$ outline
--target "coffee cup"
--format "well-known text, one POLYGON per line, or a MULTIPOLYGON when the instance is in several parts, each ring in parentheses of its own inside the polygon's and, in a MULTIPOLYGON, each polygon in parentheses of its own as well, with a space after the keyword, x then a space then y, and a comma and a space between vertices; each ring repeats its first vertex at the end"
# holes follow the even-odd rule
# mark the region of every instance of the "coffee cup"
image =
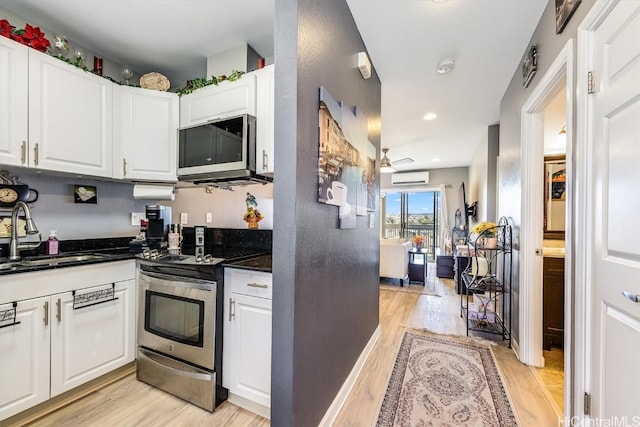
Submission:
POLYGON ((173 250, 179 249, 182 240, 182 236, 178 233, 168 233, 168 249, 173 250))
POLYGON ((332 205, 341 206, 346 202, 347 196, 347 189, 345 185, 341 182, 337 181, 333 181, 331 187, 327 189, 327 203, 332 205))

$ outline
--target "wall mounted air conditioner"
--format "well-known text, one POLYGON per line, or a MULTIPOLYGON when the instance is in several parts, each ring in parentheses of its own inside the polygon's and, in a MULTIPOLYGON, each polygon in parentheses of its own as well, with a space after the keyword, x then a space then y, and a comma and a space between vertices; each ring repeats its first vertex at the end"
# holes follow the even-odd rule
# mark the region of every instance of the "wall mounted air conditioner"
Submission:
POLYGON ((423 171, 421 172, 417 172, 395 173, 391 175, 391 181, 392 185, 396 186, 413 185, 425 185, 429 183, 429 171, 423 171))

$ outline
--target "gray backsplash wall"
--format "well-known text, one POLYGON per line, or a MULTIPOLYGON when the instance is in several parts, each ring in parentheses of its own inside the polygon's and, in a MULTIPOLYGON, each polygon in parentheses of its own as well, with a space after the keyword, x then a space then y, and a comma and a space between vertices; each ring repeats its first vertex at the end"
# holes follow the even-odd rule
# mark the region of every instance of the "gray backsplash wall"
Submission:
POLYGON ((243 219, 243 215, 247 208, 245 200, 249 191, 255 198, 258 204, 257 208, 264 217, 259 223, 259 229, 273 229, 273 184, 257 185, 233 187, 233 191, 212 188, 208 192, 206 187, 178 188, 174 202, 165 201, 161 203, 172 207, 172 216, 174 224, 180 222, 180 213, 188 213, 188 226, 203 225, 208 227, 223 228, 247 228, 247 224, 243 219), (206 223, 206 213, 212 213, 212 223, 206 223))
MULTIPOLYGON (((39 199, 31 205, 32 216, 44 239, 48 236, 49 230, 56 229, 60 240, 133 236, 139 232, 139 226, 130 226, 130 212, 144 212, 145 206, 155 201, 135 200, 132 194, 133 185, 129 183, 123 183, 54 176, 36 173, 32 174, 23 173, 19 170, 11 170, 12 174, 20 176, 23 183, 39 191, 39 199), (74 204, 73 189, 74 184, 96 186, 98 197, 97 204, 74 204)), ((10 210, 0 210, 0 216, 10 216, 10 210)), ((8 242, 7 238, 0 238, 0 243, 8 242)))

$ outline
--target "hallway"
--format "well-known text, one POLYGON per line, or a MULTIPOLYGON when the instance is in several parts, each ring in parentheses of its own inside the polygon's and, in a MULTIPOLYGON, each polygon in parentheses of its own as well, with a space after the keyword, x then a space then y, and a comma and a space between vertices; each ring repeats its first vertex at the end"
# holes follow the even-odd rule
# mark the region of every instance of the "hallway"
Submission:
MULTIPOLYGON (((333 426, 374 426, 395 358, 405 328, 423 329, 442 334, 466 335, 465 321, 460 316, 460 296, 455 293, 453 279, 436 279, 441 297, 398 291, 380 289, 380 322, 382 333, 377 344, 368 359, 358 380, 333 426)), ((559 425, 558 419, 548 396, 540 385, 535 369, 520 363, 511 349, 498 340, 494 350, 498 365, 503 374, 515 413, 522 427, 550 427, 559 425)))

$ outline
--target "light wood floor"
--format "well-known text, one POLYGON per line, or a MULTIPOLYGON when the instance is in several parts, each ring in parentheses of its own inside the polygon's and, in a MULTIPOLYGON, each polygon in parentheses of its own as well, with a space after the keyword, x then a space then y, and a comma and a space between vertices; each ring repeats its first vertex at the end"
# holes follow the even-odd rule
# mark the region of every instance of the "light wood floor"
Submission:
MULTIPOLYGON (((405 327, 424 328, 434 332, 446 334, 465 335, 465 325, 459 314, 459 296, 455 294, 452 280, 438 279, 441 297, 389 290, 380 290, 380 321, 382 333, 359 378, 333 426, 374 426, 405 327)), ((226 402, 212 414, 135 380, 135 376, 129 376, 29 425, 34 426, 71 426, 75 427, 92 426, 231 426, 269 426, 269 421, 226 402)), ((535 376, 534 369, 521 364, 510 349, 501 344, 494 348, 499 367, 505 376, 506 384, 514 405, 514 409, 522 427, 535 426, 558 426, 557 418, 548 397, 535 376)))
MULTIPOLYGON (((460 317, 460 296, 455 293, 453 280, 445 279, 435 279, 438 283, 441 297, 389 290, 380 290, 380 320, 382 334, 377 344, 367 361, 358 380, 333 426, 371 426, 375 424, 380 406, 405 328, 419 328, 442 334, 466 335, 465 321, 460 317)), ((499 341, 494 349, 498 365, 503 374, 517 417, 522 427, 545 427, 558 426, 558 419, 546 391, 541 387, 534 368, 529 367, 519 362, 512 350, 499 341)))

